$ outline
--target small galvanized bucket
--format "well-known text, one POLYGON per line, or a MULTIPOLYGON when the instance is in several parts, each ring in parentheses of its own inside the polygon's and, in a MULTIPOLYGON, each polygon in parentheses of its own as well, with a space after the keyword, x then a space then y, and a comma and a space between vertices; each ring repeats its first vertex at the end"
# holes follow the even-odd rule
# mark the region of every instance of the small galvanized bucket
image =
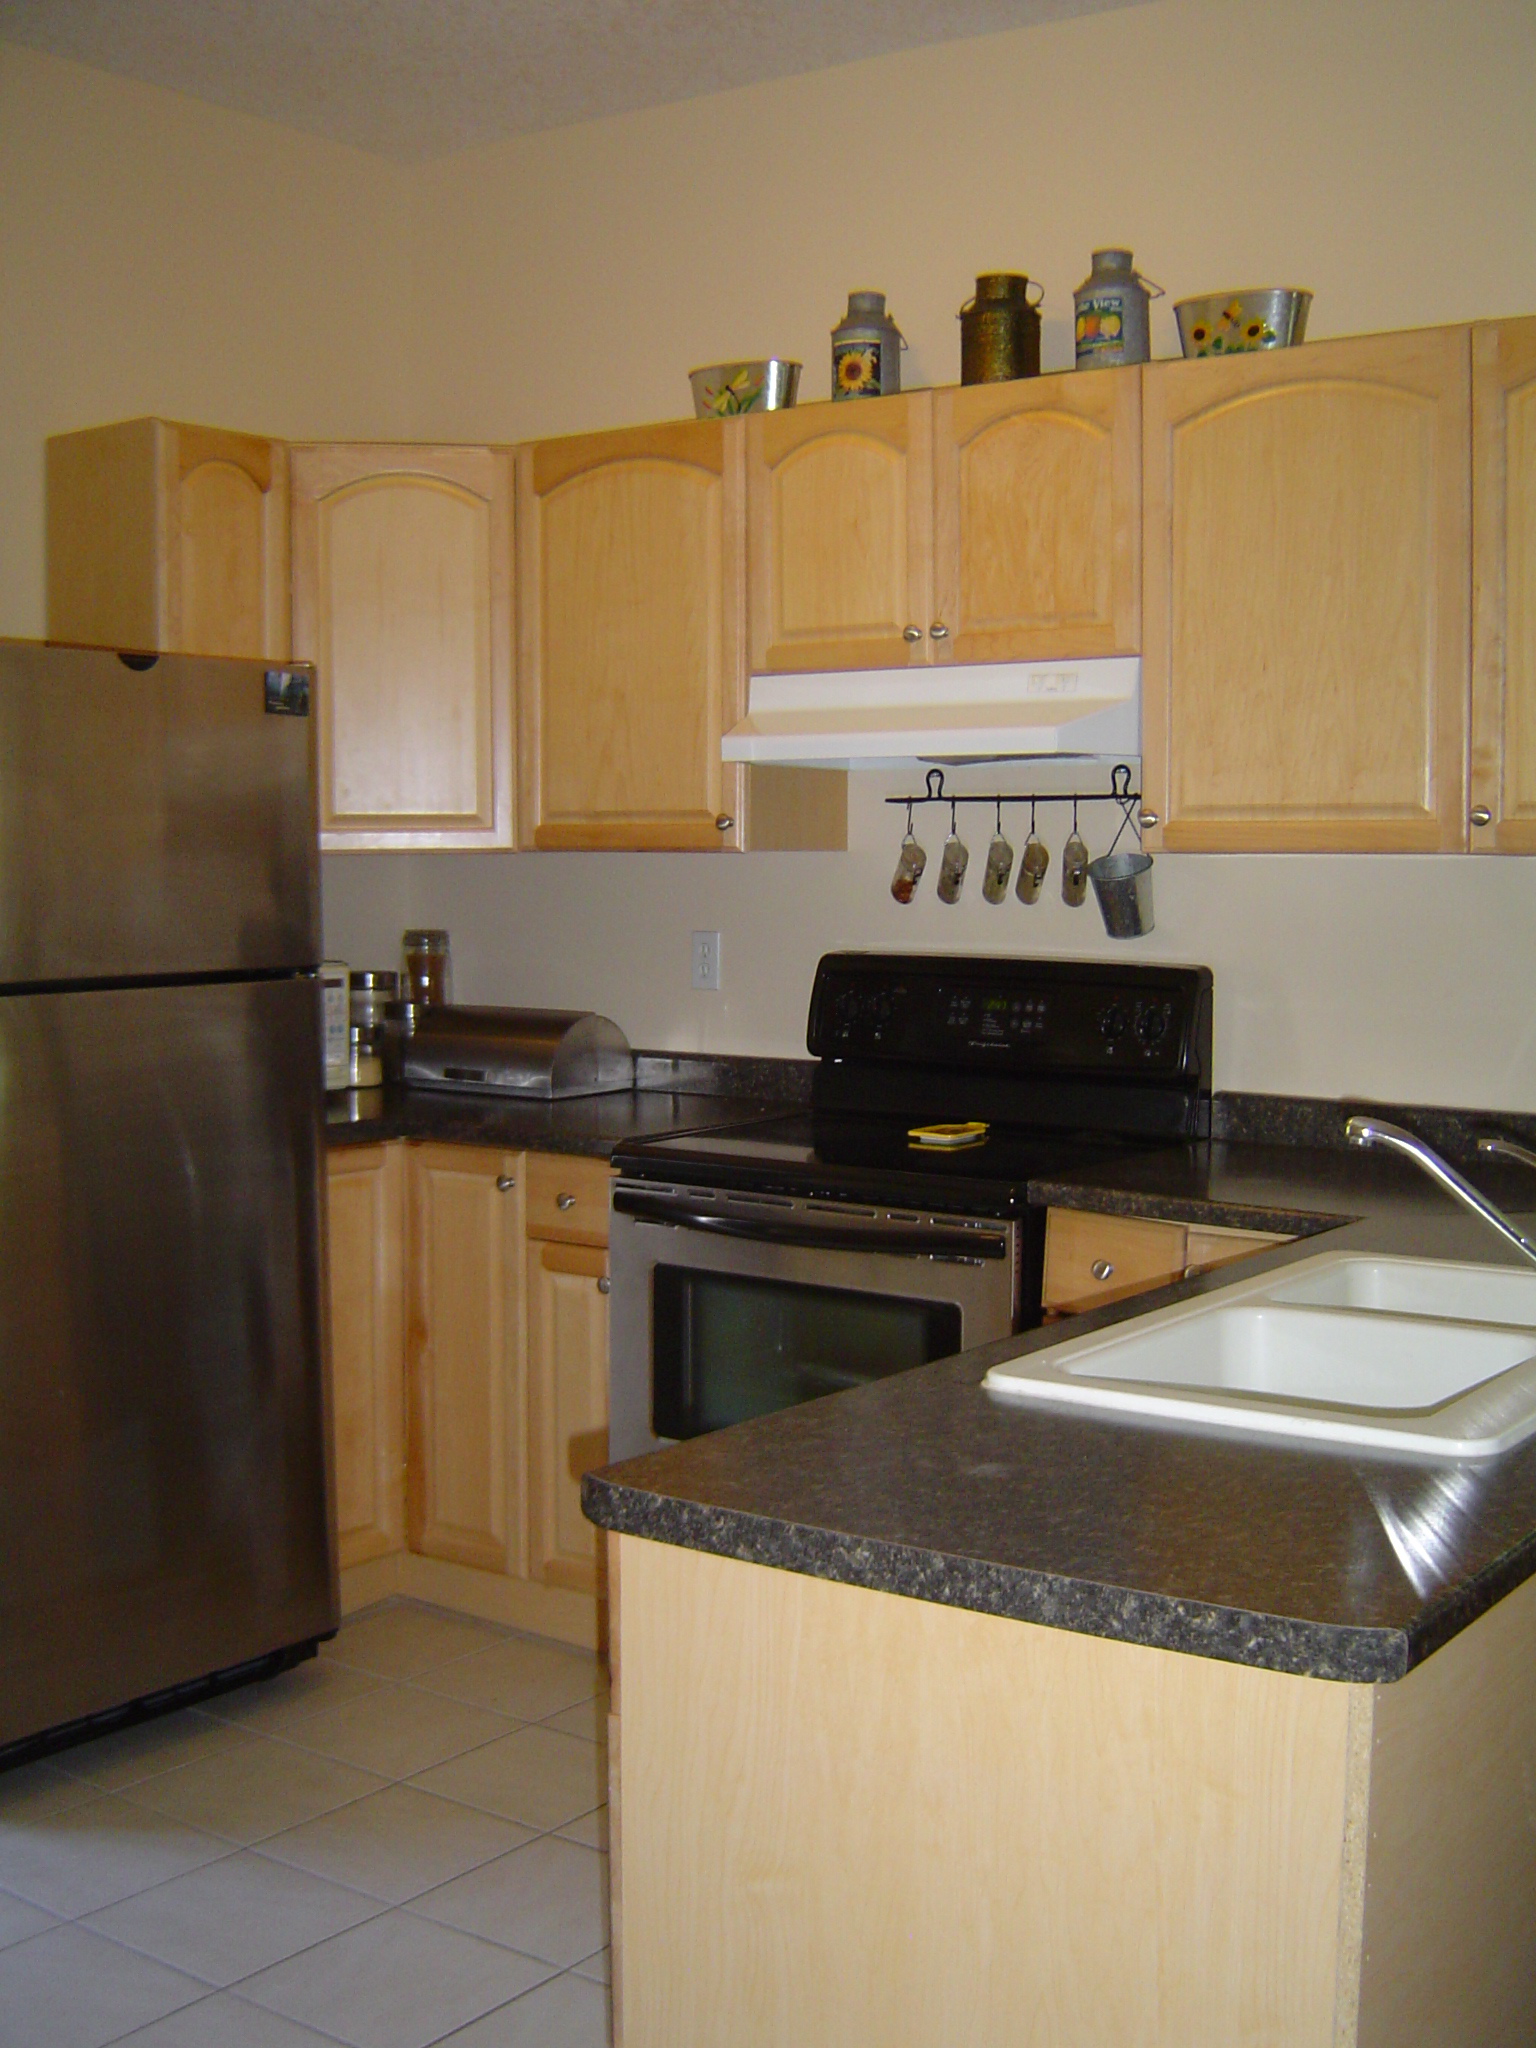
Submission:
POLYGON ((1117 939, 1132 939, 1150 934, 1154 927, 1151 856, 1139 851, 1121 854, 1111 853, 1088 862, 1088 872, 1108 935, 1117 939))

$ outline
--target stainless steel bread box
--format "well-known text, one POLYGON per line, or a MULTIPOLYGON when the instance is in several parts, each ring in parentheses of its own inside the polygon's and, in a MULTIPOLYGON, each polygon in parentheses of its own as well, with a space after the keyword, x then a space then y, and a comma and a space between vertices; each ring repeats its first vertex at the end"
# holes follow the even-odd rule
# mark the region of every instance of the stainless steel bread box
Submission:
POLYGON ((403 1051, 402 1078, 408 1085, 456 1091, 553 1099, 626 1091, 633 1086, 634 1058, 626 1037, 612 1021, 595 1013, 441 1005, 422 1008, 403 1051))

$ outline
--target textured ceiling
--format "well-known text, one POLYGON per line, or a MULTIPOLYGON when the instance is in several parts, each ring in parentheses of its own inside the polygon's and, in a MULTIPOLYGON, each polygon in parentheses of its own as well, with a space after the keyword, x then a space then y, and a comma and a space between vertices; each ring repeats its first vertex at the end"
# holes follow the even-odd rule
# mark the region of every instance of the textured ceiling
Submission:
POLYGON ((839 65, 874 55, 1136 4, 1138 0, 0 0, 0 41, 19 43, 406 162, 421 161, 513 135, 839 65))

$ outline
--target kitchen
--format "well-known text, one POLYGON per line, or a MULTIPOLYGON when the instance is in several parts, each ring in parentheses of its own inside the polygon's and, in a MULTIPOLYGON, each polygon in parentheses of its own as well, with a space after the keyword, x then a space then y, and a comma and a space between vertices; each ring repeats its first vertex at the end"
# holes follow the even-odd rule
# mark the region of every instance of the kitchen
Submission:
MULTIPOLYGON (((908 387, 954 379, 957 306, 977 271, 1004 259, 1047 279, 1045 363, 1061 368, 1071 349, 1063 308, 1107 220, 1175 294, 1226 273, 1226 253, 1313 286, 1315 337, 1519 312, 1536 304, 1518 153, 1531 147, 1522 9, 1399 11, 1153 6, 951 47, 491 147, 410 169, 6 48, 7 187, 36 197, 6 220, 8 409, 0 623, 18 635, 42 631, 41 443, 46 434, 141 412, 207 420, 293 437, 520 439, 678 415, 686 367, 740 351, 746 330, 815 368, 850 285, 881 282, 909 338, 908 387), (677 223, 715 216, 721 191, 779 195, 761 234, 688 237, 677 223), (1095 108, 1092 176, 1078 172, 1087 107, 1095 108), (1282 107, 1287 161, 1262 160, 1282 107), (1248 143, 1228 110, 1257 106, 1248 143), (888 203, 867 203, 871 163, 888 203)), ((462 999, 592 1006, 619 1019, 635 1045, 798 1057, 814 961, 839 945, 1108 953, 1093 918, 1046 899, 1034 912, 889 901, 894 836, 880 799, 901 780, 854 787, 847 855, 326 855, 327 944, 355 962, 389 962, 407 924, 448 925, 462 999), (688 989, 689 938, 697 927, 722 933, 720 995, 688 989)), ((1441 856, 1159 856, 1158 930, 1137 955, 1212 965, 1218 990, 1217 1087, 1528 1110, 1536 1105, 1528 976, 1536 918, 1527 862, 1441 856)))

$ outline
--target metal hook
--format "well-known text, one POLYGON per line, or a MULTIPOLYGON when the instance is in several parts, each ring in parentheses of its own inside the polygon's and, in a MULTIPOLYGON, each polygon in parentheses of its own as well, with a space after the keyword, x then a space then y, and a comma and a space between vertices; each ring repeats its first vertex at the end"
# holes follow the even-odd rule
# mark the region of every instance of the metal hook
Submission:
POLYGON ((907 801, 906 832, 907 837, 914 837, 913 816, 913 808, 915 800, 909 797, 907 801))
POLYGON ((957 831, 956 812, 958 799, 951 797, 951 837, 957 837, 957 831))
POLYGON ((1128 764, 1120 763, 1113 768, 1111 779, 1112 788, 1111 793, 1115 800, 1124 804, 1130 796, 1131 771, 1128 764))
POLYGON ((996 836, 1002 837, 1001 806, 1002 798, 999 796, 996 801, 996 821, 995 828, 996 836))
POLYGON ((942 799, 945 793, 943 769, 935 767, 928 770, 926 776, 927 800, 942 799))

